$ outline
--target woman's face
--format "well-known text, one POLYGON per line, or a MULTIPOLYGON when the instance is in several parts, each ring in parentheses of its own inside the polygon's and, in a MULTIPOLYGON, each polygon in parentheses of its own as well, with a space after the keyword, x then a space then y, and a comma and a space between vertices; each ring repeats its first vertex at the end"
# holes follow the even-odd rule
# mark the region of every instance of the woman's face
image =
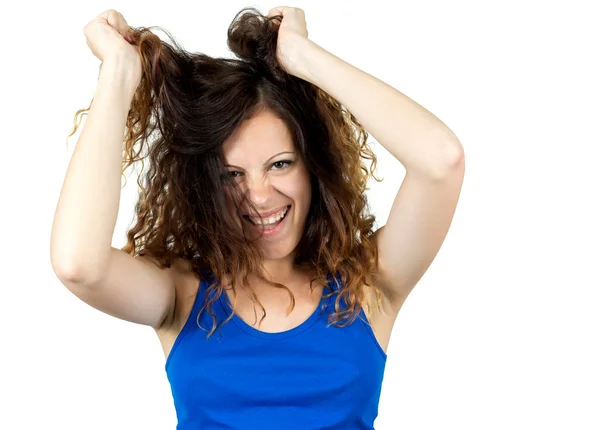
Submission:
MULTIPOLYGON (((296 149, 288 129, 284 122, 268 110, 261 113, 243 123, 233 136, 224 145, 223 150, 228 172, 239 185, 241 192, 245 194, 262 216, 264 225, 260 226, 260 219, 256 218, 251 208, 239 201, 240 212, 245 215, 242 219, 236 216, 237 221, 247 233, 247 237, 254 239, 261 236, 260 243, 267 259, 279 259, 287 256, 294 251, 303 233, 311 199, 311 190, 310 177, 305 165, 296 149)), ((231 215, 236 213, 232 203, 233 196, 229 192, 228 197, 231 215)))

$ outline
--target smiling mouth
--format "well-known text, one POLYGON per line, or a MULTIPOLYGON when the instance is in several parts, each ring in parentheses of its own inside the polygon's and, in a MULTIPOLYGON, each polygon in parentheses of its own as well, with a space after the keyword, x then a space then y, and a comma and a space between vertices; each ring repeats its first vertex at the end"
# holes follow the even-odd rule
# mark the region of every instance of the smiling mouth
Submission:
POLYGON ((258 224, 252 221, 252 219, 247 215, 246 215, 241 216, 253 226, 257 228, 261 228, 266 230, 271 229, 275 227, 281 223, 286 218, 290 211, 291 205, 288 205, 285 210, 285 212, 282 218, 275 222, 270 224, 258 224))

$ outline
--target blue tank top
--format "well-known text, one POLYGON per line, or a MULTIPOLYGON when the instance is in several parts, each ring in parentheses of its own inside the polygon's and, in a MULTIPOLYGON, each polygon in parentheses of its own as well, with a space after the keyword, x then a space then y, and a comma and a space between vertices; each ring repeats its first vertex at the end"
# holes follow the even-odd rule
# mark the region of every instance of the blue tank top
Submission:
MULTIPOLYGON (((213 326, 213 319, 204 308, 197 322, 197 316, 204 304, 208 282, 201 280, 193 307, 167 358, 165 369, 172 393, 178 422, 176 430, 249 429, 271 430, 356 429, 372 429, 376 417, 387 356, 377 341, 364 312, 350 324, 341 328, 328 323, 327 316, 333 310, 338 288, 336 282, 330 278, 322 293, 336 292, 330 297, 322 298, 314 313, 300 325, 287 331, 272 333, 261 331, 249 325, 236 314, 227 322, 219 326, 232 312, 226 291, 211 305, 218 327, 207 340, 206 336, 213 326)), ((339 304, 344 309, 348 309, 343 297, 339 304)), ((214 289, 209 297, 214 297, 214 289)))

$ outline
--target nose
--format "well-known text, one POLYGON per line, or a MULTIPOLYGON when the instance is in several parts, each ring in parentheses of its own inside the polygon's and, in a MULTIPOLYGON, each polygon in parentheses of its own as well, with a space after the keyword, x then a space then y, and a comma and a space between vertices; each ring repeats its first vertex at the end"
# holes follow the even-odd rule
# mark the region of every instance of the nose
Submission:
POLYGON ((267 207, 270 198, 271 192, 271 185, 267 176, 261 177, 256 177, 252 178, 248 176, 248 180, 246 182, 246 192, 249 199, 252 203, 258 207, 267 207))

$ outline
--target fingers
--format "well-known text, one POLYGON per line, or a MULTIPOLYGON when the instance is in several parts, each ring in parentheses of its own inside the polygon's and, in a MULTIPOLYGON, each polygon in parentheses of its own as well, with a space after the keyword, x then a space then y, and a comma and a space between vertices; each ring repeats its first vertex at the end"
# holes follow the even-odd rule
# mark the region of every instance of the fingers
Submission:
POLYGON ((271 17, 274 16, 279 15, 283 16, 285 7, 283 6, 277 6, 279 7, 275 7, 269 10, 267 17, 271 17))
POLYGON ((109 25, 114 28, 125 38, 131 41, 129 38, 133 35, 133 31, 121 13, 113 9, 111 9, 106 11, 99 15, 99 17, 105 18, 109 25))
POLYGON ((273 8, 269 10, 267 17, 278 15, 284 16, 291 13, 296 13, 303 18, 305 17, 305 13, 303 9, 299 8, 283 6, 279 6, 273 8))

